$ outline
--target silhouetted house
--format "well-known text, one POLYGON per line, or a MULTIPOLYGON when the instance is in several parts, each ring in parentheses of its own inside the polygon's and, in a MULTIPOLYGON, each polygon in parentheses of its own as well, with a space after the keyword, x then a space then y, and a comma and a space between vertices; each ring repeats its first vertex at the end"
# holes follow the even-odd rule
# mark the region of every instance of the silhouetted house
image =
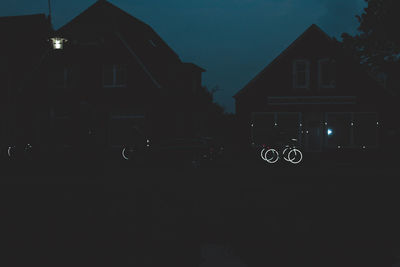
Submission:
POLYGON ((33 15, 0 17, 0 34, 1 38, 0 47, 0 147, 26 138, 25 133, 23 129, 29 122, 34 120, 30 113, 26 113, 27 105, 23 97, 25 86, 30 83, 32 71, 40 64, 46 50, 47 38, 50 31, 50 25, 47 17, 43 14, 37 14, 33 15), (17 130, 22 128, 22 131, 17 130))
POLYGON ((77 140, 83 141, 92 136, 92 141, 99 145, 119 147, 128 141, 134 127, 154 138, 161 136, 179 136, 194 135, 196 131, 196 116, 202 112, 196 105, 196 94, 202 89, 201 80, 203 69, 191 63, 183 63, 178 56, 160 37, 151 27, 110 3, 106 1, 97 1, 96 3, 55 32, 53 36, 67 40, 60 49, 54 49, 42 65, 38 80, 45 81, 42 87, 46 89, 42 97, 46 99, 50 123, 42 129, 50 141, 66 145, 77 140))
POLYGON ((316 25, 312 25, 286 49, 235 95, 237 116, 243 130, 242 137, 249 141, 255 146, 266 144, 271 140, 271 133, 281 131, 286 132, 287 136, 299 139, 305 150, 310 151, 320 151, 328 149, 359 148, 379 147, 385 139, 386 130, 391 127, 391 123, 393 119, 391 96, 378 82, 361 69, 360 65, 352 60, 351 56, 346 54, 339 42, 331 38, 316 25))

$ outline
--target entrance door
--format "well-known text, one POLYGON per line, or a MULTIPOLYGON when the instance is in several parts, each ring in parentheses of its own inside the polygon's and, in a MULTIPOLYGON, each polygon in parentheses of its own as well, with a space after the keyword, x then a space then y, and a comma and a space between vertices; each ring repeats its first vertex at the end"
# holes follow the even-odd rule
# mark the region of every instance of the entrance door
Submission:
POLYGON ((309 113, 304 114, 304 125, 303 129, 304 143, 306 151, 314 151, 316 152, 321 151, 322 147, 324 134, 323 129, 324 129, 323 124, 323 113, 319 113, 315 112, 317 113, 309 113))

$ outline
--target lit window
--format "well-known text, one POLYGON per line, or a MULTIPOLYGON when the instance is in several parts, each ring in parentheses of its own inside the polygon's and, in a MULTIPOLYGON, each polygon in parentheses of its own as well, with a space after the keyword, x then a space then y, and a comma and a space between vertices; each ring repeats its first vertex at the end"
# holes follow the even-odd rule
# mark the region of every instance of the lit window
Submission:
POLYGON ((103 87, 126 87, 126 66, 124 65, 113 64, 111 65, 104 65, 103 68, 103 87))
POLYGON ((319 87, 322 88, 335 88, 336 83, 335 79, 336 73, 336 65, 334 60, 328 59, 322 59, 318 61, 319 79, 319 87))
POLYGON ((309 61, 305 60, 295 60, 293 64, 293 84, 294 88, 309 88, 309 74, 310 76, 309 69, 309 65, 310 67, 309 61))

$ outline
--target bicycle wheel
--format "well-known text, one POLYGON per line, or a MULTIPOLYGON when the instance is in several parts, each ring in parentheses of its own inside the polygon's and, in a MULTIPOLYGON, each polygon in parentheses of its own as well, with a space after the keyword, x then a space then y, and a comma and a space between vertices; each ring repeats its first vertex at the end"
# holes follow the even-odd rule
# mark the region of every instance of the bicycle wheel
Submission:
POLYGON ((15 147, 11 146, 10 145, 7 149, 7 154, 9 158, 12 158, 14 154, 14 151, 15 147))
POLYGON ((263 159, 269 163, 272 164, 276 163, 279 159, 279 153, 274 149, 271 148, 267 150, 264 155, 263 159))
POLYGON ((264 147, 261 151, 261 155, 260 153, 261 158, 265 161, 266 159, 265 158, 265 154, 266 150, 264 147))
POLYGON ((290 162, 290 160, 288 156, 290 151, 290 148, 289 147, 285 147, 282 153, 283 157, 285 161, 290 162))
POLYGON ((288 156, 289 161, 294 164, 297 164, 301 162, 303 158, 302 152, 299 150, 295 148, 291 150, 290 149, 288 156))
POLYGON ((125 147, 123 148, 121 153, 124 160, 129 160, 131 157, 131 155, 133 151, 132 149, 125 147))

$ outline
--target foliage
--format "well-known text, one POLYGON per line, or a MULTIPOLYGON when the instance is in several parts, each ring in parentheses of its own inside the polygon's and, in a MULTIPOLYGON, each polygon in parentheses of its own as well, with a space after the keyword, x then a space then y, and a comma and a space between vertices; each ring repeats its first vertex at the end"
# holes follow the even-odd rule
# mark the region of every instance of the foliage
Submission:
POLYGON ((398 25, 400 25, 400 1, 396 0, 366 0, 367 6, 362 14, 356 16, 359 22, 358 33, 354 37, 344 32, 342 35, 344 47, 350 50, 363 65, 370 71, 375 74, 383 73, 389 73, 393 71, 399 63, 400 55, 400 37, 398 25))

